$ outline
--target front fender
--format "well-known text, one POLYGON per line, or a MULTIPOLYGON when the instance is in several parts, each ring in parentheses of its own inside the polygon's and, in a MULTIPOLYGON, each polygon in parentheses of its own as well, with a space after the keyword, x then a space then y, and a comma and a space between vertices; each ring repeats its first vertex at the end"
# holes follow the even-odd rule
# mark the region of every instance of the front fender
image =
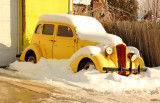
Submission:
MULTIPOLYGON (((140 55, 139 50, 136 48, 131 46, 127 46, 127 54, 130 53, 135 53, 137 55, 137 59, 132 63, 135 65, 135 69, 136 67, 137 69, 140 64, 140 68, 144 68, 142 67, 145 66, 145 65, 144 61, 140 55)), ((128 59, 128 64, 130 62, 128 59)))
POLYGON ((36 44, 32 44, 28 46, 22 53, 20 57, 21 62, 22 61, 25 61, 25 56, 28 51, 31 50, 35 53, 37 61, 38 62, 42 56, 42 53, 38 45, 36 44))
POLYGON ((70 65, 73 71, 76 72, 77 72, 78 68, 78 66, 80 62, 83 58, 88 58, 92 60, 96 67, 99 72, 104 73, 107 71, 103 71, 103 67, 115 67, 115 65, 111 59, 106 59, 100 52, 99 54, 92 56, 86 55, 88 54, 84 55, 81 55, 76 58, 71 64, 72 65, 70 65))
POLYGON ((139 64, 141 69, 142 68, 143 68, 144 65, 145 67, 144 59, 143 61, 142 57, 139 56, 139 58, 138 56, 134 62, 136 68, 138 68, 139 64))

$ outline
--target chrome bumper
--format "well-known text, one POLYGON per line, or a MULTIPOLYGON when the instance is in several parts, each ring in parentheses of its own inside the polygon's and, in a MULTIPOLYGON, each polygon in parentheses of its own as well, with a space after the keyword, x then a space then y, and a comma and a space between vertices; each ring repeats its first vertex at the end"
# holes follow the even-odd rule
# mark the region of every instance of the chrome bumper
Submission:
POLYGON ((147 68, 140 68, 140 66, 137 67, 139 68, 123 68, 120 66, 119 68, 115 68, 103 67, 103 70, 106 71, 119 71, 120 73, 124 71, 126 71, 130 72, 130 74, 133 72, 137 72, 139 74, 141 72, 146 72, 147 70, 147 68))

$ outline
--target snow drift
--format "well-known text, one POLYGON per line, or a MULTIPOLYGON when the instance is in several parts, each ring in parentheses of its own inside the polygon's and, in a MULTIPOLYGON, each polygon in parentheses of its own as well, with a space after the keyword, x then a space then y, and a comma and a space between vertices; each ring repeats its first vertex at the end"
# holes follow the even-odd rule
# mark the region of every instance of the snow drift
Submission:
MULTIPOLYGON (((34 80, 38 80, 46 83, 52 85, 58 85, 65 86, 65 85, 74 87, 78 87, 91 90, 94 90, 106 92, 127 92, 131 91, 138 92, 145 92, 149 93, 154 91, 154 92, 158 90, 160 86, 160 68, 148 68, 148 72, 142 73, 138 75, 130 75, 129 77, 118 75, 120 74, 112 73, 99 73, 95 68, 91 66, 88 70, 83 70, 77 73, 75 73, 71 70, 69 69, 67 60, 63 59, 64 60, 48 59, 41 58, 41 60, 36 64, 15 61, 14 63, 10 64, 10 68, 18 70, 17 72, 11 73, 10 74, 17 76, 29 78, 34 80)), ((1 73, 8 73, 10 72, 4 70, 0 70, 1 73)))

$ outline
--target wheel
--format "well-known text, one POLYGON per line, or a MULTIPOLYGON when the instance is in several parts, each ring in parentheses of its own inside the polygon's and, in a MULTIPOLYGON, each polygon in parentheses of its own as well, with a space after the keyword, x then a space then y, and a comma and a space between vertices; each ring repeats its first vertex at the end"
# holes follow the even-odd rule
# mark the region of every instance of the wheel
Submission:
POLYGON ((78 71, 82 70, 83 69, 87 70, 87 68, 88 70, 90 66, 93 65, 95 66, 93 62, 89 59, 88 59, 81 61, 78 67, 78 71))
POLYGON ((28 55, 27 62, 37 63, 36 57, 35 54, 32 53, 28 55))

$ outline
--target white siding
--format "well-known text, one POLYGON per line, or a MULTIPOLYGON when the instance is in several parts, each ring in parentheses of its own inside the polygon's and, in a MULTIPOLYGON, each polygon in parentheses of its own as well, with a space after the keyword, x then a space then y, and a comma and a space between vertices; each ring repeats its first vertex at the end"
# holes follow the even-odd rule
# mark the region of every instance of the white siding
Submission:
POLYGON ((18 46, 17 42, 18 38, 18 0, 0 0, 0 66, 6 66, 10 63, 16 60, 16 55, 18 46))

